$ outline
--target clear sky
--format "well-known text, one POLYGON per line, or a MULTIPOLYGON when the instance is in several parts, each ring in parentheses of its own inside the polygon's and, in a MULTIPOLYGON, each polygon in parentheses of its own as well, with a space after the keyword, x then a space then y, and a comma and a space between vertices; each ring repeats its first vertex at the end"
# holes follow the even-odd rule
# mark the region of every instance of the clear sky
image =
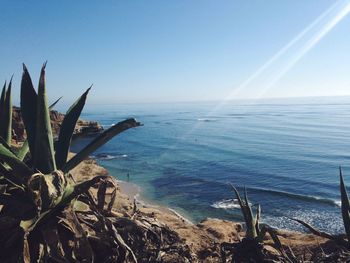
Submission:
POLYGON ((78 96, 93 82, 94 86, 89 99, 89 103, 142 102, 160 102, 234 99, 262 97, 324 96, 331 95, 350 95, 350 16, 348 15, 350 0, 335 1, 331 0, 277 0, 237 1, 191 0, 95 1, 79 0, 71 1, 53 1, 1 0, 0 45, 0 81, 8 80, 14 73, 15 97, 18 98, 22 62, 26 63, 36 85, 41 64, 47 59, 47 86, 51 100, 61 96, 67 101, 78 96), (309 26, 302 36, 286 47, 294 39, 309 26), (326 14, 310 26, 321 14, 328 10, 326 14), (277 53, 271 63, 265 64, 277 53))

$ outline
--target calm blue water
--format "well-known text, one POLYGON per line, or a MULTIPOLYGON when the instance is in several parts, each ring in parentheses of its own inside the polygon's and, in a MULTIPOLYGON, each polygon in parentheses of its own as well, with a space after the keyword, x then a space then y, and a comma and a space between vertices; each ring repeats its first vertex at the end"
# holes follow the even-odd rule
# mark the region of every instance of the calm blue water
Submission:
MULTIPOLYGON (((141 186, 144 199, 176 209, 194 221, 199 221, 207 217, 214 217, 235 220, 242 220, 240 211, 232 200, 234 196, 229 185, 230 182, 242 190, 245 185, 251 204, 260 204, 262 208, 262 220, 270 225, 292 229, 301 228, 288 217, 297 217, 330 232, 343 232, 339 203, 340 198, 339 189, 338 166, 342 165, 345 179, 350 187, 350 100, 325 99, 309 101, 301 100, 279 102, 275 101, 255 104, 247 103, 237 103, 224 106, 214 111, 216 103, 196 103, 90 106, 83 115, 83 119, 98 120, 105 128, 128 117, 134 117, 143 123, 143 127, 127 131, 114 139, 95 153, 96 156, 109 156, 98 160, 111 174, 125 181, 129 172, 131 181, 141 186)), ((79 139, 73 143, 73 151, 81 147, 90 139, 79 139)))

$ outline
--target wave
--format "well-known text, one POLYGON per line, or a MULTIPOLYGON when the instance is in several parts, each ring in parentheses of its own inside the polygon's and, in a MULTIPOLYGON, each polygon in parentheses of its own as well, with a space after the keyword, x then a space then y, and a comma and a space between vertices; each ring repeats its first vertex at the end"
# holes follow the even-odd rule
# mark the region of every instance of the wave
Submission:
POLYGON ((109 124, 101 124, 104 129, 107 129, 115 125, 117 123, 113 123, 109 124))
POLYGON ((98 155, 92 156, 92 157, 99 160, 110 160, 123 158, 127 158, 129 156, 125 154, 116 155, 112 155, 103 153, 100 154, 96 154, 98 155))
MULTIPOLYGON (((240 205, 239 204, 238 199, 224 199, 220 201, 215 202, 210 206, 214 208, 229 209, 240 209, 240 205)), ((252 205, 250 202, 249 205, 252 205)))
POLYGON ((256 187, 250 187, 246 189, 250 189, 254 191, 266 192, 272 194, 289 197, 291 198, 298 199, 306 201, 311 201, 324 203, 339 206, 341 206, 341 201, 328 198, 321 197, 317 196, 307 195, 292 193, 284 191, 275 190, 271 189, 260 188, 256 187))
POLYGON ((341 200, 334 200, 334 202, 337 206, 341 207, 341 200))
MULTIPOLYGON (((282 191, 272 190, 261 188, 257 188, 251 187, 253 188, 247 188, 247 190, 259 191, 268 193, 273 194, 284 196, 291 198, 305 200, 303 201, 319 202, 336 206, 341 207, 341 201, 332 199, 324 198, 316 196, 312 196, 306 195, 296 194, 282 191)), ((225 209, 231 209, 240 208, 239 204, 237 199, 223 199, 212 204, 211 207, 225 209)))
MULTIPOLYGON (((158 187, 174 187, 184 189, 185 187, 187 191, 192 191, 194 186, 197 188, 202 189, 207 187, 211 188, 213 192, 217 192, 219 193, 228 188, 229 184, 228 182, 223 182, 211 180, 207 178, 201 178, 190 176, 179 176, 176 171, 170 170, 165 170, 163 176, 152 182, 158 187)), ((336 199, 311 195, 300 194, 291 192, 276 190, 275 189, 258 187, 250 186, 252 187, 245 187, 248 192, 248 196, 251 194, 258 198, 263 196, 270 195, 277 196, 294 200, 300 200, 304 202, 322 203, 325 204, 340 207, 341 203, 339 199, 336 199)), ((211 206, 215 208, 236 208, 232 207, 235 203, 230 199, 224 199, 214 202, 211 206)), ((238 191, 243 191, 243 186, 237 186, 238 191)))
POLYGON ((217 121, 217 119, 203 118, 198 118, 197 121, 209 122, 213 122, 217 121))

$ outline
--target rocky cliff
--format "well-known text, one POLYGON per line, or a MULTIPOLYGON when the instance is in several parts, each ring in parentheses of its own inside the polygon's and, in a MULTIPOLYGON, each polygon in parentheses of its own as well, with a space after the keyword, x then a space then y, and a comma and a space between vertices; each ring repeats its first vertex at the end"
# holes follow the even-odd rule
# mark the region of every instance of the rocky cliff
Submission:
MULTIPOLYGON (((92 121, 78 120, 74 133, 74 137, 83 135, 85 136, 94 135, 99 133, 103 131, 103 127, 96 121, 92 121)), ((20 108, 16 107, 13 107, 13 117, 12 124, 14 135, 14 139, 17 139, 19 141, 23 141, 26 136, 20 108)), ((57 136, 59 133, 60 127, 65 115, 54 110, 50 111, 51 124, 54 136, 57 136)))

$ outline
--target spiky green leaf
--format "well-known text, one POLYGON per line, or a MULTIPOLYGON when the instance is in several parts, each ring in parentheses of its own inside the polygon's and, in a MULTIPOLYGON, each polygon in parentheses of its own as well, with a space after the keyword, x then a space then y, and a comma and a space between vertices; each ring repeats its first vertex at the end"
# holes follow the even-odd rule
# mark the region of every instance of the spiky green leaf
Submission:
POLYGON ((56 170, 56 166, 54 156, 53 137, 52 133, 50 117, 45 85, 45 72, 46 62, 42 67, 39 81, 37 101, 37 110, 35 142, 35 155, 33 158, 33 164, 36 169, 43 173, 49 173, 56 170))
POLYGON ((29 144, 27 139, 26 139, 23 144, 19 151, 18 150, 17 157, 22 161, 23 161, 27 154, 29 150, 29 144))
POLYGON ((66 114, 62 123, 58 139, 56 146, 56 150, 55 157, 58 170, 66 164, 66 163, 70 145, 74 129, 81 113, 86 101, 87 95, 91 87, 69 108, 66 114))
POLYGON ((260 232, 260 220, 261 212, 261 208, 260 204, 258 204, 256 210, 255 224, 255 228, 257 233, 258 236, 260 232))
MULTIPOLYGON (((20 160, 24 160, 24 159, 26 156, 29 150, 29 144, 27 139, 26 139, 23 144, 19 151, 18 151, 17 155, 20 160)), ((62 97, 61 97, 58 99, 53 103, 49 106, 49 108, 51 111, 58 102, 59 102, 62 97)))
POLYGON ((78 153, 62 167, 62 171, 67 172, 74 168, 75 167, 97 149, 103 145, 115 136, 128 129, 140 126, 141 124, 135 120, 136 119, 131 118, 118 123, 113 126, 102 133, 93 140, 84 148, 78 153))
POLYGON ((249 201, 247 196, 246 189, 245 190, 245 201, 243 202, 237 189, 231 184, 231 186, 233 190, 234 191, 240 206, 245 222, 247 230, 247 237, 250 238, 254 238, 257 236, 255 219, 253 216, 250 205, 249 206, 249 201))
POLYGON ((8 142, 6 141, 1 137, 0 138, 0 144, 1 144, 14 154, 16 155, 12 149, 10 145, 11 144, 6 143, 8 142))
POLYGON ((37 218, 30 220, 21 222, 21 226, 25 231, 30 232, 36 227, 43 223, 54 214, 62 209, 72 202, 71 201, 81 194, 86 192, 89 188, 96 184, 99 180, 106 178, 106 176, 97 176, 84 182, 73 185, 68 185, 65 190, 61 198, 57 200, 55 205, 51 208, 44 212, 37 218))
POLYGON ((6 80, 5 83, 4 83, 0 99, 0 110, 1 108, 1 111, 4 106, 5 99, 6 93, 6 80))
POLYGON ((1 179, 5 179, 8 182, 15 186, 18 186, 18 188, 22 188, 22 186, 18 185, 22 183, 22 180, 16 177, 12 174, 12 171, 10 167, 3 162, 0 162, 0 171, 1 179))
POLYGON ((253 238, 255 238, 257 235, 256 228, 256 224, 255 219, 253 215, 251 207, 249 204, 248 196, 247 193, 246 188, 244 189, 245 193, 245 205, 248 221, 246 222, 247 230, 247 236, 253 238))
POLYGON ((317 229, 308 223, 302 220, 295 218, 290 218, 290 219, 299 223, 309 230, 312 234, 322 237, 334 240, 336 237, 326 232, 321 231, 317 229))
POLYGON ((25 164, 20 160, 19 160, 15 154, 10 151, 7 147, 0 143, 0 160, 4 165, 8 165, 11 170, 11 177, 13 174, 13 178, 9 178, 12 180, 17 183, 21 183, 25 182, 32 173, 31 169, 25 164))
POLYGON ((3 126, 4 130, 3 133, 4 131, 3 137, 5 140, 9 145, 11 144, 12 134, 12 101, 11 97, 12 81, 12 76, 11 79, 8 85, 8 87, 6 91, 6 94, 4 104, 4 109, 3 107, 4 113, 4 118, 2 123, 0 124, 3 126))
POLYGON ((1 93, 0 102, 0 137, 4 138, 4 134, 6 133, 6 128, 3 124, 5 121, 5 106, 6 88, 6 80, 5 82, 1 93))
POLYGON ((53 103, 49 106, 49 109, 52 110, 55 106, 62 98, 61 96, 60 98, 59 98, 53 103))
POLYGON ((348 241, 348 242, 350 246, 350 213, 349 215, 350 209, 350 205, 348 196, 344 181, 343 179, 342 172, 341 168, 339 168, 340 183, 341 201, 341 207, 342 215, 344 226, 348 241))
POLYGON ((245 205, 241 198, 239 193, 235 186, 234 187, 231 183, 231 186, 235 194, 241 209, 241 211, 243 215, 245 222, 249 221, 248 220, 247 214, 246 212, 245 205))
POLYGON ((12 132, 12 107, 11 96, 12 80, 12 76, 8 86, 6 90, 6 81, 2 90, 0 101, 0 137, 1 137, 8 143, 6 144, 11 144, 12 132))
POLYGON ((23 64, 23 73, 21 83, 20 101, 21 111, 22 116, 24 125, 26 130, 27 138, 31 155, 33 159, 35 155, 35 139, 36 129, 37 107, 37 94, 33 86, 31 78, 25 64, 23 64))

